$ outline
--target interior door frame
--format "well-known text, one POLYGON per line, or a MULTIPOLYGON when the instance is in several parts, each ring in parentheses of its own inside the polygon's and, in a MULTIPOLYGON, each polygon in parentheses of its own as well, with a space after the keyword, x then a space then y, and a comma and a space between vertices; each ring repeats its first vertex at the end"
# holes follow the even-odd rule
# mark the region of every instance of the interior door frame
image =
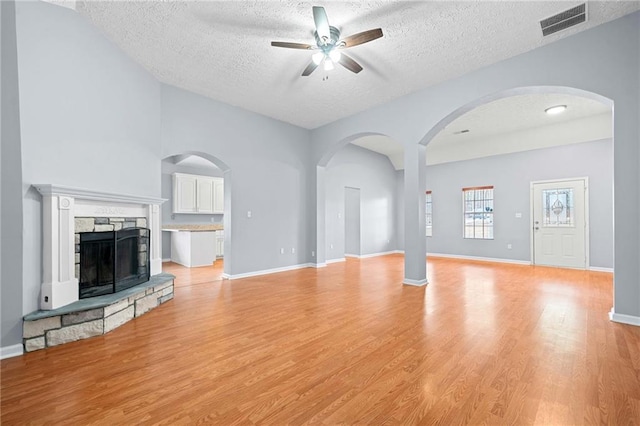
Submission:
POLYGON ((589 194, 589 179, 587 175, 583 177, 579 177, 556 179, 530 181, 530 215, 529 220, 530 242, 530 259, 531 265, 536 265, 535 260, 534 231, 533 221, 534 213, 534 184, 541 184, 556 183, 583 180, 585 188, 584 201, 584 213, 585 225, 584 229, 585 245, 585 270, 590 270, 590 247, 589 243, 590 237, 589 231, 590 227, 589 213, 590 209, 589 194))

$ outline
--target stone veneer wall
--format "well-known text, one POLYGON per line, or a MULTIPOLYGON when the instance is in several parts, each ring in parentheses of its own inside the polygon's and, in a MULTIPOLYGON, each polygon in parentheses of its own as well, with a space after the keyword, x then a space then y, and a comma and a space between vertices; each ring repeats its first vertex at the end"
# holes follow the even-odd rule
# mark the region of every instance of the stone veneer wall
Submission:
POLYGON ((174 295, 174 281, 171 279, 152 286, 141 285, 127 290, 129 295, 118 300, 114 300, 105 306, 93 309, 78 311, 32 320, 25 319, 23 325, 23 341, 25 352, 30 352, 91 337, 105 334, 131 320, 138 317, 172 299, 174 295))
MULTIPOLYGON (((93 232, 116 231, 123 229, 136 227, 141 228, 147 228, 147 219, 143 217, 119 218, 95 217, 75 217, 75 278, 80 279, 80 232, 93 232)), ((139 267, 143 268, 146 267, 148 259, 148 248, 146 244, 142 244, 139 248, 139 267)))

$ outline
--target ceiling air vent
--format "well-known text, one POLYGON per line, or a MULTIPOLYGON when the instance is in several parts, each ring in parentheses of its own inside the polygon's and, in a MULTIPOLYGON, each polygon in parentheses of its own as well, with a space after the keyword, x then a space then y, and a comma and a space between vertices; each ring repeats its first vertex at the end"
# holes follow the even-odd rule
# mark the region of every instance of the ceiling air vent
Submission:
POLYGON ((543 36, 547 36, 554 33, 586 21, 586 4, 582 4, 540 21, 543 36))

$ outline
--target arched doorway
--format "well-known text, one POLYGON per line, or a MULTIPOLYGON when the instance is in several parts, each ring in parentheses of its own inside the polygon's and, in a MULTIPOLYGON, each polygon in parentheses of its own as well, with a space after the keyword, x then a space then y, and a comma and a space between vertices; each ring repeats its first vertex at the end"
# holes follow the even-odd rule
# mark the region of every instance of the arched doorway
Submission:
POLYGON ((204 248, 199 253, 177 254, 175 244, 172 240, 172 231, 164 231, 162 244, 163 262, 181 256, 179 263, 189 266, 196 266, 211 262, 223 262, 222 278, 228 277, 232 262, 231 238, 233 232, 230 219, 231 205, 231 170, 221 159, 207 153, 190 151, 167 156, 161 162, 161 185, 162 197, 168 200, 162 205, 162 223, 164 229, 185 228, 207 228, 206 235, 208 239, 204 240, 205 233, 197 236, 203 240, 204 248), (184 191, 180 191, 177 185, 183 185, 184 191), (180 197, 180 203, 176 197, 180 197))
POLYGON ((608 271, 613 271, 614 235, 613 188, 613 101, 594 93, 568 87, 538 86, 512 89, 481 98, 457 109, 438 122, 419 143, 427 147, 427 190, 434 190, 434 234, 427 252, 442 256, 608 271), (565 107, 567 116, 562 119, 550 115, 544 110, 559 104, 565 107), (584 238, 582 252, 569 233, 573 229, 584 238), (470 189, 470 202, 460 197, 460 190, 470 189), (575 254, 574 262, 554 263, 562 256, 568 258, 575 254), (588 197, 583 203, 584 213, 580 223, 580 196, 588 197), (576 191, 575 204, 571 186, 578 183, 583 186, 576 191), (442 230, 455 222, 453 235, 442 230), (562 240, 555 240, 551 231, 560 231, 562 240), (545 191, 548 204, 545 219, 543 201, 545 191), (564 214, 563 222, 554 221, 554 215, 564 214), (480 243, 473 231, 480 225, 480 233, 480 243), (488 149, 478 145, 485 140, 489 140, 488 149), (487 131, 486 126, 502 128, 493 132, 487 131), (444 204, 452 209, 441 215, 444 204), (571 202, 571 214, 567 216, 567 204, 571 202), (554 187, 556 192, 536 188, 554 187), (557 211, 550 207, 557 200, 557 211), (565 243, 570 250, 562 251, 565 243))
POLYGON ((402 158, 402 146, 387 135, 371 132, 363 132, 344 138, 320 159, 316 166, 316 250, 312 252, 315 267, 321 267, 331 262, 344 260, 345 256, 356 257, 377 255, 394 251, 396 247, 395 236, 396 232, 394 203, 395 183, 393 156, 399 151, 402 158), (367 178, 367 173, 372 173, 372 167, 378 168, 385 177, 372 174, 367 178), (377 226, 377 235, 373 236, 368 229, 377 226), (341 156, 340 164, 331 161, 341 156), (376 186, 373 181, 378 179, 382 185, 376 186), (329 190, 333 196, 326 197, 329 190), (380 213, 376 218, 375 211, 380 213), (353 242, 354 237, 358 243, 353 242))

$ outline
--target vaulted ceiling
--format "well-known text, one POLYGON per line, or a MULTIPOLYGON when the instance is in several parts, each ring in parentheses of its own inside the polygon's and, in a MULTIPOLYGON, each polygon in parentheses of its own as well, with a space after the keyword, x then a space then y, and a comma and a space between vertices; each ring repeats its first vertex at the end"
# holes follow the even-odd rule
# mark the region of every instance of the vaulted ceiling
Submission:
POLYGON ((75 9, 160 81, 280 120, 311 129, 499 61, 528 51, 640 9, 640 3, 615 1, 587 2, 588 18, 586 22, 546 37, 542 36, 539 21, 578 4, 573 1, 528 1, 466 2, 448 1, 434 2, 398 1, 314 2, 287 1, 76 1, 75 9), (347 35, 374 28, 382 28, 383 38, 347 50, 365 69, 357 75, 341 67, 328 71, 318 70, 308 77, 299 76, 310 61, 312 52, 271 47, 272 40, 313 43, 314 22, 312 12, 313 5, 324 6, 331 24, 347 35))

